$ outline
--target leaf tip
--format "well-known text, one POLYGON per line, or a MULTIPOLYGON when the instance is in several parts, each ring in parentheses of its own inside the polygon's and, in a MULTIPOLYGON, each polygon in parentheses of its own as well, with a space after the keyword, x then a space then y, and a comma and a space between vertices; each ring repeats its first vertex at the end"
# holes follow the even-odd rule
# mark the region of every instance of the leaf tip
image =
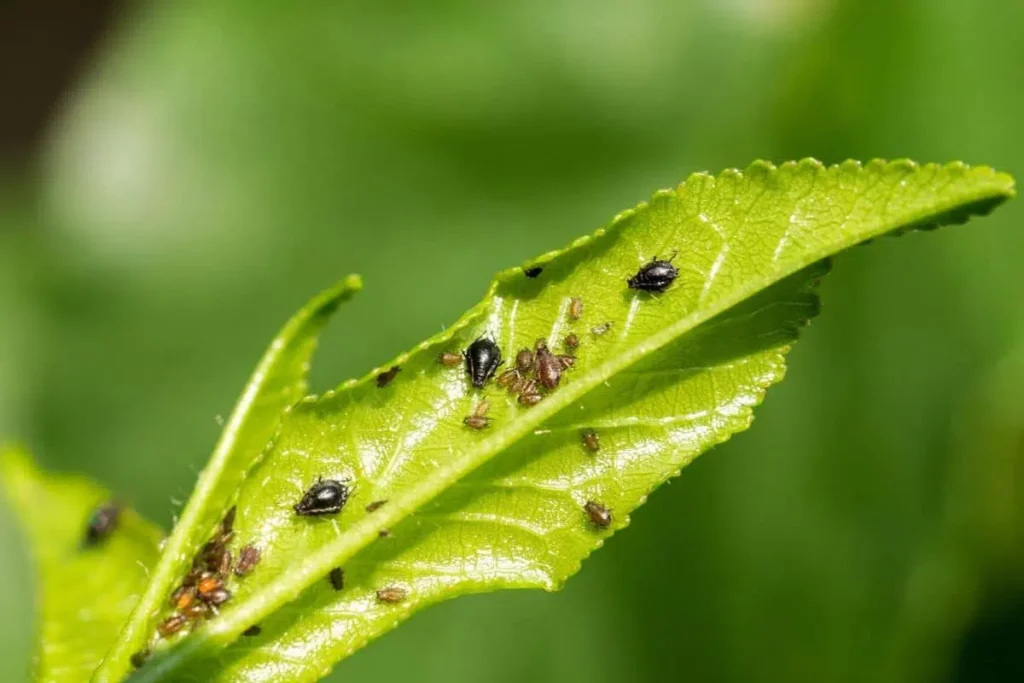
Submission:
POLYGON ((363 287, 363 282, 361 276, 358 274, 348 274, 341 282, 342 287, 347 291, 353 292, 360 291, 363 287))

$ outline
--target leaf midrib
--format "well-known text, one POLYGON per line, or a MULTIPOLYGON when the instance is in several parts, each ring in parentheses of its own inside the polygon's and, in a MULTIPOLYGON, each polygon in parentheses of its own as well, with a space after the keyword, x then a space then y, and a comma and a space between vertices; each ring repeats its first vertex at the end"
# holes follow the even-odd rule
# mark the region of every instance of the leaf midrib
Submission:
MULTIPOLYGON (((132 644, 148 638, 151 612, 163 603, 171 585, 175 583, 202 531, 199 527, 231 463, 241 436, 251 417, 251 409, 269 381, 273 380, 272 369, 290 349, 289 341, 299 340, 302 329, 323 314, 325 308, 339 303, 342 298, 353 295, 362 285, 359 276, 350 275, 313 299, 303 313, 293 316, 276 337, 252 373, 242 394, 239 398, 189 501, 166 543, 161 556, 173 558, 170 562, 158 562, 157 568, 125 626, 118 641, 93 674, 92 681, 104 683, 122 672, 132 644)), ((306 391, 307 384, 304 377, 297 388, 300 395, 306 391)))
MULTIPOLYGON (((609 378, 776 282, 808 265, 872 237, 901 227, 924 223, 939 218, 955 208, 970 209, 973 204, 985 199, 996 200, 1007 195, 995 191, 991 185, 973 192, 903 216, 901 221, 879 221, 874 230, 854 235, 846 234, 851 213, 834 230, 841 239, 825 241, 809 254, 805 252, 784 270, 777 269, 770 275, 746 281, 743 286, 684 317, 643 341, 617 354, 591 370, 573 377, 573 381, 520 417, 480 441, 476 448, 459 455, 454 461, 392 498, 380 513, 362 518, 334 540, 264 587, 259 593, 194 634, 137 674, 137 681, 156 681, 182 664, 210 650, 230 644, 247 628, 298 597, 300 593, 378 538, 379 529, 392 527, 564 408, 609 378)), ((492 284, 487 298, 446 334, 471 324, 483 314, 495 297, 500 279, 492 284)), ((645 204, 616 216, 608 232, 649 206, 645 204)), ((344 387, 348 390, 371 379, 370 375, 344 387)), ((709 174, 698 174, 695 178, 714 179, 709 174)), ((605 236, 602 228, 592 238, 605 236)))

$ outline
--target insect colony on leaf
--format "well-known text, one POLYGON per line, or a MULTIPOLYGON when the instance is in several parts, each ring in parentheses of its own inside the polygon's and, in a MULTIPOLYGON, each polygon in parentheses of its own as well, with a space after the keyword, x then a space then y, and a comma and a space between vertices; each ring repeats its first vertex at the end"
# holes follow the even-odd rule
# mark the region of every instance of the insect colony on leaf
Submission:
MULTIPOLYGON (((175 611, 158 626, 159 635, 166 638, 178 633, 190 622, 217 613, 217 608, 232 598, 224 583, 232 572, 232 555, 228 546, 234 535, 233 526, 236 508, 232 507, 219 525, 216 533, 195 558, 192 569, 171 596, 171 603, 175 611)), ((524 348, 517 352, 514 367, 501 374, 495 383, 518 397, 518 403, 527 406, 537 405, 546 394, 560 385, 563 372, 575 366, 580 340, 574 331, 563 338, 563 344, 569 354, 559 355, 551 352, 545 339, 537 340, 533 350, 524 348)), ((461 354, 448 351, 438 354, 438 364, 454 368, 462 363, 474 389, 483 389, 503 362, 500 346, 490 338, 480 336, 461 354)), ((338 514, 352 493, 344 482, 319 478, 293 507, 295 514, 307 517, 338 514)), ((672 263, 674 256, 660 261, 656 256, 626 280, 629 289, 659 294, 665 292, 678 277, 679 271, 672 263)), ((109 536, 117 526, 121 507, 108 502, 95 510, 87 525, 85 543, 92 546, 109 536)), ((582 507, 592 525, 601 530, 607 529, 613 522, 611 510, 598 501, 588 500, 582 507)), ((261 551, 251 543, 241 548, 233 573, 237 577, 247 576, 261 560, 261 551)), ((478 402, 473 412, 464 418, 465 426, 481 431, 492 423, 489 416, 490 402, 485 399, 478 402)), ((387 586, 376 591, 377 600, 384 603, 402 603, 408 596, 408 590, 399 586, 387 586)), ((595 453, 600 450, 599 436, 594 429, 580 431, 580 439, 586 450, 595 453)), ((391 384, 402 369, 395 365, 376 376, 376 387, 383 388, 391 384)), ((568 309, 568 317, 573 323, 582 317, 584 306, 582 298, 572 297, 568 309)), ((336 592, 344 588, 344 571, 338 566, 329 572, 328 581, 336 592)), ((131 662, 136 668, 143 666, 151 651, 147 648, 132 655, 131 662)), ((609 320, 591 328, 593 336, 602 336, 611 329, 613 321, 609 320)), ((538 266, 523 270, 528 278, 537 278, 544 269, 538 266)), ((372 513, 387 502, 379 499, 366 506, 366 513, 372 513)), ((242 635, 255 636, 261 632, 259 625, 252 625, 242 635)), ((391 533, 385 529, 378 533, 385 538, 391 533)))
MULTIPOLYGON (((232 574, 232 554, 228 546, 234 538, 235 507, 231 507, 218 525, 212 537, 195 556, 190 570, 171 594, 169 601, 173 611, 157 627, 157 632, 161 638, 170 638, 201 619, 213 617, 218 613, 218 608, 230 600, 233 593, 225 586, 232 574)), ((251 573, 261 559, 261 550, 253 544, 247 544, 239 551, 238 563, 234 565, 233 576, 241 578, 251 573)), ((131 663, 136 668, 143 666, 152 652, 148 647, 131 655, 131 663)), ((252 628, 258 634, 258 627, 252 627, 244 634, 253 635, 252 628)))
MULTIPOLYGON (((562 339, 567 354, 557 355, 549 350, 546 339, 538 339, 533 350, 523 348, 515 355, 515 366, 498 376, 496 384, 510 393, 518 395, 518 402, 526 407, 538 404, 546 394, 560 386, 563 371, 573 368, 576 362, 575 354, 580 345, 580 338, 575 332, 571 332, 562 339)), ((460 357, 464 359, 466 371, 474 388, 482 389, 502 363, 501 349, 492 339, 480 337, 468 347, 465 353, 442 352, 438 359, 441 364, 451 368, 457 365, 460 357)), ((626 279, 628 289, 657 294, 666 292, 679 276, 679 270, 672 263, 675 253, 665 261, 656 257, 640 266, 636 273, 626 279)), ((597 501, 587 501, 583 507, 592 524, 599 529, 606 529, 612 524, 611 510, 597 501)), ((464 423, 473 430, 482 430, 491 424, 492 418, 486 416, 491 404, 485 399, 478 404, 473 413, 463 419, 464 423)), ((600 451, 600 440, 596 431, 588 428, 579 433, 584 449, 592 453, 600 451)), ((583 316, 584 304, 582 297, 571 297, 567 311, 569 320, 575 322, 583 316)), ((612 328, 614 320, 607 320, 591 328, 591 334, 596 337, 603 336, 612 328)), ((541 274, 542 268, 524 269, 526 277, 534 278, 541 274)))

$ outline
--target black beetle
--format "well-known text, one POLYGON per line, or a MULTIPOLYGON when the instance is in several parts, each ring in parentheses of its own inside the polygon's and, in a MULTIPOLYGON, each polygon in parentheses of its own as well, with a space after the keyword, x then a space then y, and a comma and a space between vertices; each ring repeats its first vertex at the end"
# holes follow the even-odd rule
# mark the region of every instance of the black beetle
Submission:
POLYGON ((344 484, 336 480, 320 478, 308 489, 299 502, 293 506, 297 515, 311 516, 335 514, 341 511, 349 496, 349 488, 344 484))
POLYGON ((537 278, 543 271, 543 267, 537 266, 524 270, 524 274, 529 278, 537 278))
POLYGON ((344 587, 344 575, 343 570, 339 567, 334 567, 329 573, 328 577, 330 583, 335 591, 341 591, 344 587))
POLYGON ((502 362, 501 350, 494 341, 480 336, 468 348, 465 354, 465 362, 466 372, 470 377, 474 388, 481 388, 493 375, 502 362))
POLYGON ((109 536, 117 527, 121 511, 120 504, 109 502, 97 507, 93 512, 88 522, 85 537, 85 545, 94 545, 109 536))
POLYGON ((675 280, 679 274, 679 270, 670 263, 675 258, 675 254, 667 260, 660 260, 656 257, 641 267, 636 274, 626 280, 629 288, 648 292, 664 292, 675 280))
POLYGON ((388 370, 377 375, 376 380, 376 386, 379 388, 384 388, 390 384, 401 370, 400 366, 395 365, 388 370))

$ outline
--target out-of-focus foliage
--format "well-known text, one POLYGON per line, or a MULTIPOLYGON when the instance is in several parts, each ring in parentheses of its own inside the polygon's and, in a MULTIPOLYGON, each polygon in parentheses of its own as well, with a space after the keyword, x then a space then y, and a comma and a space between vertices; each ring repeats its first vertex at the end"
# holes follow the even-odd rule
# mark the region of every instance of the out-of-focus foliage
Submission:
POLYGON ((113 504, 110 494, 80 476, 49 476, 38 471, 29 456, 16 447, 0 447, 0 486, 5 500, 16 510, 33 551, 35 579, 39 585, 38 610, 39 629, 33 662, 32 680, 48 683, 77 683, 88 679, 108 650, 113 646, 149 577, 149 568, 155 563, 162 533, 130 509, 121 509, 105 536, 89 540, 85 532, 99 506, 113 504))
MULTIPOLYGON (((620 2, 394 3, 276 10, 223 0, 136 9, 102 52, 55 132, 38 193, 23 181, 5 193, 0 251, 0 422, 54 468, 87 471, 165 524, 188 492, 244 377, 278 323, 308 295, 343 272, 361 270, 371 287, 351 308, 351 325, 369 331, 359 347, 335 345, 330 331, 313 380, 359 375, 437 329, 478 298, 489 274, 578 232, 693 170, 738 165, 763 156, 962 158, 1021 173, 1024 148, 1016 129, 1024 115, 1019 32, 1024 8, 1005 0, 722 0, 620 2)), ((951 669, 968 623, 1018 589, 987 536, 963 546, 973 515, 946 515, 986 496, 953 474, 980 461, 990 439, 952 440, 966 398, 1024 333, 1019 305, 1022 207, 1018 202, 971 231, 947 231, 852 254, 824 286, 825 312, 791 360, 790 378, 762 408, 756 430, 731 442, 645 506, 631 532, 618 538, 560 595, 505 594, 459 601, 424 614, 338 668, 338 679, 502 680, 919 681, 951 669)), ((24 669, 32 619, 23 557, 6 523, 0 526, 0 598, 9 609, 0 638, 0 679, 16 681, 24 669)), ((1004 391, 1002 414, 1012 415, 1024 397, 1004 391)))

